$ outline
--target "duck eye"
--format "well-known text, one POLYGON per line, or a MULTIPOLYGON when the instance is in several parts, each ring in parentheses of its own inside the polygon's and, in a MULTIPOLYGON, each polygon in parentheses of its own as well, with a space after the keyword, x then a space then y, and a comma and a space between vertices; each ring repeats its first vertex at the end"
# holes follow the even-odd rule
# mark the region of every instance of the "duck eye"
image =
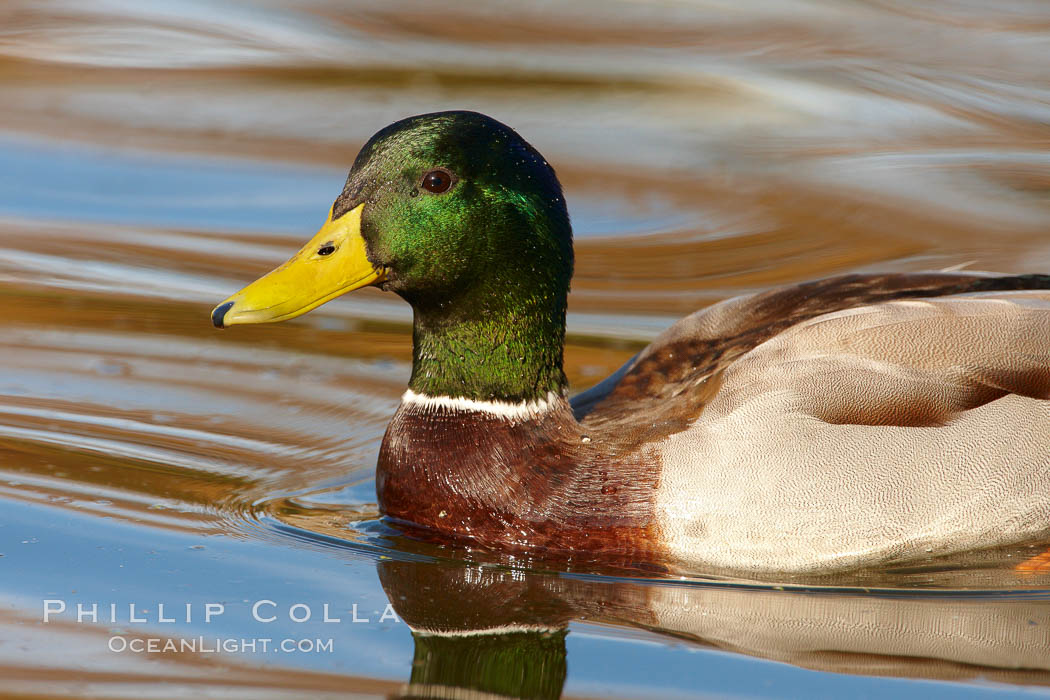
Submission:
POLYGON ((318 249, 317 254, 321 256, 326 256, 331 254, 337 249, 334 245, 330 243, 326 243, 318 249))
POLYGON ((428 172, 424 175, 421 183, 423 188, 432 193, 438 194, 443 193, 449 190, 452 184, 452 178, 451 174, 443 170, 433 170, 428 172))

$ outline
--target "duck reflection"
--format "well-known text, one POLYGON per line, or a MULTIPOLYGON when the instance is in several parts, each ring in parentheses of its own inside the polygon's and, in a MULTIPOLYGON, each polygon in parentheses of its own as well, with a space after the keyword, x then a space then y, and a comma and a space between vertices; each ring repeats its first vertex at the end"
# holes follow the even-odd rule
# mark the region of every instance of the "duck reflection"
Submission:
POLYGON ((567 669, 565 638, 572 620, 641 628, 682 641, 824 671, 844 673, 962 681, 970 679, 1050 686, 1050 599, 1045 593, 981 595, 935 593, 863 594, 828 591, 790 591, 661 582, 586 579, 530 573, 491 566, 461 566, 388 560, 378 564, 381 583, 396 611, 413 630, 415 654, 410 680, 400 698, 458 697, 559 698, 567 669))
POLYGON ((572 616, 572 605, 549 585, 556 579, 489 567, 446 566, 427 562, 380 561, 379 575, 384 589, 397 613, 412 628, 415 648, 411 678, 401 698, 473 697, 560 698, 567 671, 565 639, 572 616))

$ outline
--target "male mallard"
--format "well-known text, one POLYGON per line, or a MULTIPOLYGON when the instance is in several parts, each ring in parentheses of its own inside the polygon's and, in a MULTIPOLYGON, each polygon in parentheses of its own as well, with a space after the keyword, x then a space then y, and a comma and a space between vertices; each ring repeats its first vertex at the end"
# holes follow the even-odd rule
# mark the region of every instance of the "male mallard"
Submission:
POLYGON ((414 307, 413 366, 409 387, 384 436, 377 471, 378 502, 383 514, 397 521, 486 546, 525 548, 748 571, 821 571, 875 565, 1038 539, 1050 530, 1050 277, 944 273, 841 276, 727 300, 680 320, 618 373, 569 404, 562 364, 566 303, 573 262, 569 217, 555 172, 534 148, 508 127, 479 113, 445 112, 407 118, 382 129, 363 147, 321 231, 288 262, 223 302, 212 313, 216 327, 293 319, 343 293, 371 284, 398 294, 414 307))

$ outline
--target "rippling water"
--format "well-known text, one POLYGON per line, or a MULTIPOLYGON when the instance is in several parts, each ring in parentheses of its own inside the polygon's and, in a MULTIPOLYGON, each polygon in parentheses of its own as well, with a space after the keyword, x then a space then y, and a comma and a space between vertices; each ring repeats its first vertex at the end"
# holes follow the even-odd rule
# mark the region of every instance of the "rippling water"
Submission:
POLYGON ((378 128, 407 114, 450 108, 479 109, 513 125, 554 164, 565 186, 577 239, 577 272, 570 301, 567 370, 575 390, 599 381, 680 315, 736 293, 851 270, 969 267, 1019 271, 1050 271, 1050 8, 1039 2, 603 2, 447 4, 412 2, 11 2, 0 7, 0 605, 0 692, 25 697, 482 697, 481 693, 537 697, 961 696, 1043 692, 1050 686, 1050 579, 1012 570, 1032 550, 1022 548, 831 580, 739 581, 700 571, 672 577, 499 558, 407 541, 376 519, 373 473, 379 440, 410 372, 409 307, 369 289, 287 324, 217 333, 207 321, 211 306, 292 253, 321 223, 360 144, 378 128), (332 649, 207 651, 217 639, 332 640, 332 649), (203 640, 196 652, 138 653, 112 650, 116 640, 203 640), (43 624, 44 600, 67 607, 43 624), (77 622, 76 603, 99 608, 77 622))

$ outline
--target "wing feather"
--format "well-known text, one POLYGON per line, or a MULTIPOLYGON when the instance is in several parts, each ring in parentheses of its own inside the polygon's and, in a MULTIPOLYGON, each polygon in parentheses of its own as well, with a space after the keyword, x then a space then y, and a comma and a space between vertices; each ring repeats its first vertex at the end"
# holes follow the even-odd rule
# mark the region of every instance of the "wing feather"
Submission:
POLYGON ((1050 399, 1050 291, 1013 291, 918 300, 884 302, 826 314, 795 325, 749 351, 727 369, 719 393, 705 410, 707 419, 723 415, 763 393, 788 392, 794 396, 797 410, 833 424, 928 426, 945 424, 961 413, 1011 394, 1038 399, 1050 399))

